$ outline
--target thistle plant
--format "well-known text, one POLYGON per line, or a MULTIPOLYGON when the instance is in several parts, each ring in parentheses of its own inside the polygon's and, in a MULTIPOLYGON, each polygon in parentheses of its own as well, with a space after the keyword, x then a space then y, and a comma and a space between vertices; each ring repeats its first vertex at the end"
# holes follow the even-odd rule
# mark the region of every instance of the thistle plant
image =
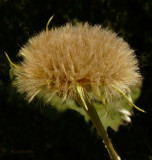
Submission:
POLYGON ((112 160, 118 160, 120 158, 114 149, 105 130, 93 104, 94 99, 100 99, 104 106, 108 115, 108 103, 121 99, 122 97, 126 99, 131 106, 143 112, 146 112, 134 105, 130 98, 131 88, 137 85, 141 80, 141 76, 139 71, 138 62, 134 53, 134 52, 126 42, 111 30, 102 28, 102 26, 98 25, 91 26, 88 23, 80 24, 74 26, 70 23, 67 24, 58 28, 48 29, 49 24, 53 17, 51 17, 47 24, 46 29, 35 36, 29 39, 28 43, 23 46, 19 52, 19 54, 23 57, 23 61, 15 65, 5 53, 10 63, 14 68, 15 79, 14 82, 20 93, 25 93, 27 101, 31 102, 35 96, 37 96, 46 102, 50 102, 55 95, 62 98, 62 103, 68 98, 76 100, 79 104, 90 117, 99 134, 102 138, 112 160))

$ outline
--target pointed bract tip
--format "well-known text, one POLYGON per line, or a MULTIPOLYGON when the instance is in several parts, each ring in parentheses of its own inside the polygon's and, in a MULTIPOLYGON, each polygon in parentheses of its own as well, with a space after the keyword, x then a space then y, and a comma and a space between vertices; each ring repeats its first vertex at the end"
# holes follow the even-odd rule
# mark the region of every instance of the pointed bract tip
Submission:
POLYGON ((48 31, 48 29, 49 25, 52 20, 54 16, 53 14, 48 21, 46 27, 46 31, 48 31))
POLYGON ((24 70, 22 69, 12 62, 7 53, 4 51, 6 57, 10 64, 11 65, 16 68, 22 71, 24 70))

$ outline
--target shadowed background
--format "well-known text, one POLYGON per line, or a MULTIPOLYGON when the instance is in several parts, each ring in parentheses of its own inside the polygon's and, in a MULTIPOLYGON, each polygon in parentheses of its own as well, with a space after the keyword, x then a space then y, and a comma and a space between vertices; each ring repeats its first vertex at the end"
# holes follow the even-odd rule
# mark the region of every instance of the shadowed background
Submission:
POLYGON ((21 160, 32 159, 40 160, 73 159, 97 160, 99 159, 108 160, 109 156, 100 138, 93 127, 91 122, 86 123, 83 116, 72 110, 68 110, 61 112, 50 106, 45 105, 37 99, 30 104, 25 103, 24 96, 17 93, 15 88, 12 86, 9 72, 10 66, 4 54, 6 50, 13 62, 19 61, 19 57, 16 56, 19 50, 27 41, 30 37, 35 35, 44 29, 49 18, 54 14, 55 15, 49 27, 62 25, 72 20, 72 23, 83 22, 87 21, 91 24, 102 24, 103 27, 109 27, 115 31, 126 40, 135 51, 140 63, 141 72, 144 78, 141 95, 136 103, 140 107, 147 111, 147 115, 136 110, 132 118, 132 123, 127 126, 121 126, 117 133, 108 127, 108 133, 116 149, 123 160, 152 160, 152 140, 151 136, 152 122, 152 111, 151 107, 152 91, 152 27, 151 23, 152 19, 152 0, 93 0, 33 0, 0 0, 0 159, 4 160, 8 159, 12 160, 21 159, 21 160))

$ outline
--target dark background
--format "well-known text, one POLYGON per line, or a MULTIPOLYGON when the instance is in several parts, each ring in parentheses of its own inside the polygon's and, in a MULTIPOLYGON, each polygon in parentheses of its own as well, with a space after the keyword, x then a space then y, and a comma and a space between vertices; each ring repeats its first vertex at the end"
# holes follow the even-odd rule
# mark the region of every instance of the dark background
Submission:
POLYGON ((30 104, 26 103, 23 95, 18 94, 12 85, 9 73, 10 66, 4 54, 6 50, 14 63, 20 59, 16 56, 21 47, 26 43, 29 38, 44 29, 49 18, 54 14, 55 16, 50 26, 59 26, 64 24, 69 21, 75 23, 80 21, 83 22, 87 21, 91 24, 101 24, 105 27, 109 27, 115 31, 126 40, 135 51, 140 63, 141 72, 144 78, 141 96, 136 103, 140 107, 146 110, 147 114, 136 111, 132 119, 132 123, 127 126, 121 126, 118 133, 109 128, 108 133, 116 149, 122 158, 122 160, 152 160, 152 111, 151 107, 152 93, 152 11, 152 0, 0 0, 0 160, 28 160, 32 159, 41 160, 52 160, 61 159, 72 160, 77 159, 92 160, 108 160, 109 156, 100 138, 97 134, 91 123, 87 124, 82 116, 78 113, 72 110, 68 110, 62 113, 58 112, 55 108, 48 106, 36 100, 30 104))

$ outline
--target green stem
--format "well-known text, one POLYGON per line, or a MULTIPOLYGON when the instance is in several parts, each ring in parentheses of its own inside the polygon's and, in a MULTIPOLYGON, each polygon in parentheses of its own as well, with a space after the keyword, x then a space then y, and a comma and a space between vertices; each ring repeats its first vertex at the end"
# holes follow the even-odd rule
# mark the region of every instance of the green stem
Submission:
POLYGON ((87 101, 85 101, 87 105, 87 110, 86 107, 84 105, 82 100, 81 97, 77 97, 77 101, 86 112, 89 116, 91 119, 91 120, 96 128, 99 134, 102 138, 105 144, 110 155, 111 160, 120 160, 120 158, 117 154, 113 147, 112 143, 111 143, 109 138, 107 134, 99 117, 94 106, 91 101, 90 101, 88 96, 86 94, 85 99, 87 101))

